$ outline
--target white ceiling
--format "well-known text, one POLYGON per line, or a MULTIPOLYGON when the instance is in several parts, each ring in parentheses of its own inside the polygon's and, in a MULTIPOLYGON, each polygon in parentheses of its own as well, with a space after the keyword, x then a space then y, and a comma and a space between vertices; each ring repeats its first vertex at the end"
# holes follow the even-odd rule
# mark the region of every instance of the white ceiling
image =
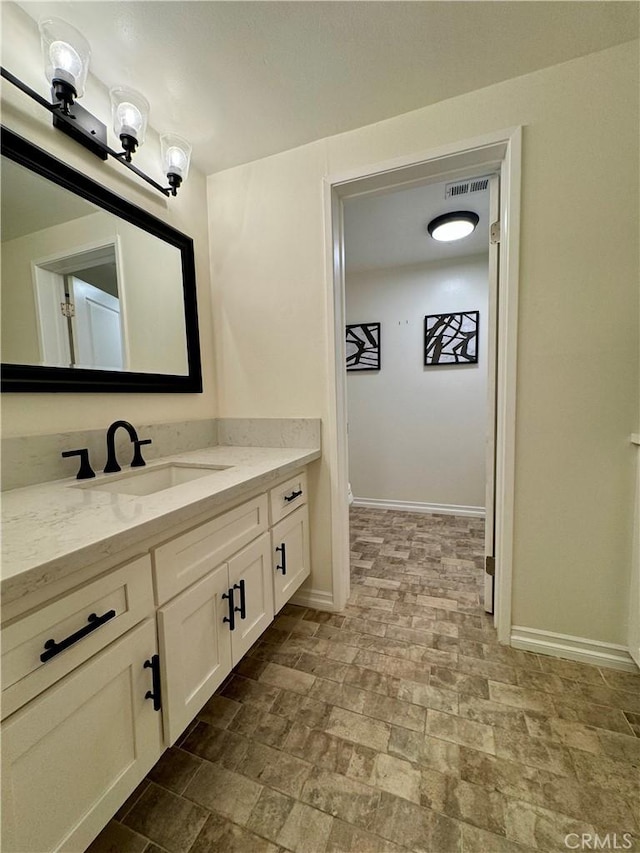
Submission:
POLYGON ((445 199, 445 182, 391 192, 348 199, 344 202, 345 266, 348 273, 420 263, 428 263, 487 252, 489 248, 489 190, 451 199, 445 199), (436 216, 455 210, 467 210, 477 213, 480 218, 478 225, 471 235, 461 240, 448 243, 439 242, 430 237, 427 231, 427 224, 436 216))
POLYGON ((151 101, 151 124, 158 130, 180 132, 194 143, 194 161, 206 174, 396 115, 638 37, 638 4, 634 2, 563 2, 431 1, 278 2, 238 2, 151 0, 117 2, 70 0, 18 3, 35 21, 42 15, 56 15, 75 25, 91 42, 93 73, 109 87, 124 83, 140 90, 151 101))

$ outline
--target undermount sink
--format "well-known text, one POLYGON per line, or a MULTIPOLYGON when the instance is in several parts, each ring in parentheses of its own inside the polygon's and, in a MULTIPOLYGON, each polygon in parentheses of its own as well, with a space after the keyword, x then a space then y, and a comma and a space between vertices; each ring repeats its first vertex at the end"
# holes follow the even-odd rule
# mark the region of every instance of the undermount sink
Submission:
POLYGON ((186 463, 167 463, 152 468, 135 470, 114 476, 109 476, 103 481, 95 481, 74 485, 73 487, 127 495, 143 496, 152 494, 202 478, 211 476, 220 471, 227 470, 230 466, 208 465, 198 465, 186 463))

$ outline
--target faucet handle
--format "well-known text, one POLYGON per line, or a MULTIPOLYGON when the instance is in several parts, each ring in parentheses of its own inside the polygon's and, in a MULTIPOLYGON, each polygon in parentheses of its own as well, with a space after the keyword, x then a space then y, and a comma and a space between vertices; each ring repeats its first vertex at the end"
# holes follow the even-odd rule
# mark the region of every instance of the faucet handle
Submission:
POLYGON ((152 444, 152 439, 137 439, 133 441, 134 447, 134 454, 133 459, 131 463, 131 467, 141 467, 146 465, 146 464, 142 456, 140 448, 144 445, 148 445, 152 444))
POLYGON ((96 476, 90 464, 89 457, 89 450, 86 448, 61 452, 61 457, 66 458, 76 456, 80 456, 80 467, 76 476, 76 479, 86 479, 93 478, 96 476))

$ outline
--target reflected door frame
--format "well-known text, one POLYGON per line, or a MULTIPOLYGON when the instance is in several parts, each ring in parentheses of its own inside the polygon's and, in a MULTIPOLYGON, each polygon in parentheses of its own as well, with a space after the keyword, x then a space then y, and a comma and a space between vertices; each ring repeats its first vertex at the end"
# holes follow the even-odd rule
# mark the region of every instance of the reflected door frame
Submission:
POLYGON ((83 264, 86 268, 88 257, 92 256, 95 263, 99 262, 101 253, 111 250, 115 255, 116 268, 120 306, 120 326, 122 346, 122 370, 126 371, 130 363, 130 359, 126 302, 126 284, 124 279, 120 238, 116 234, 114 238, 81 245, 70 256, 68 252, 63 252, 33 260, 31 266, 37 324, 40 361, 42 365, 71 365, 72 361, 67 322, 60 309, 60 303, 65 303, 65 290, 64 275, 71 273, 83 264))

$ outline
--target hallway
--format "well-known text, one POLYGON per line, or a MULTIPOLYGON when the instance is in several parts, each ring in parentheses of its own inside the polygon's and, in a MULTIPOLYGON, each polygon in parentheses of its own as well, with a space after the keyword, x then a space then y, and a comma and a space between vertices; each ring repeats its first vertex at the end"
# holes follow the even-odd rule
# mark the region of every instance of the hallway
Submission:
POLYGON ((497 645, 493 628, 481 605, 483 529, 482 519, 362 509, 351 509, 352 595, 344 612, 333 615, 288 605, 194 721, 175 747, 168 751, 91 847, 91 853, 241 853, 324 853, 398 853, 407 849, 429 853, 496 853, 580 849, 580 836, 609 835, 609 846, 640 851, 638 771, 640 764, 640 676, 531 654, 497 645))

